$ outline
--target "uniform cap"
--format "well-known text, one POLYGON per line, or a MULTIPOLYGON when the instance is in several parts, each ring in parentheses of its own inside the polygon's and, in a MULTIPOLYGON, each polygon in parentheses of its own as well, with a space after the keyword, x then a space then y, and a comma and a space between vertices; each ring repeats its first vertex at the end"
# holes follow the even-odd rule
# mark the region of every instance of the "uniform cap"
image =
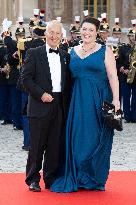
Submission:
POLYGON ((46 10, 42 9, 40 11, 40 16, 42 19, 45 15, 45 11, 46 10))
POLYGON ((114 19, 115 23, 119 23, 119 18, 116 18, 114 19))
POLYGON ((107 22, 106 15, 107 17, 106 13, 102 13, 101 16, 102 19, 100 25, 100 29, 99 27, 100 32, 110 31, 109 30, 109 24, 107 22))
POLYGON ((56 17, 56 20, 60 22, 61 22, 61 17, 59 16, 60 17, 56 17))
POLYGON ((16 30, 15 34, 17 35, 24 36, 25 34, 25 28, 19 28, 19 26, 16 30))
POLYGON ((75 21, 78 22, 80 21, 80 16, 75 16, 75 21))
POLYGON ((5 32, 8 31, 12 24, 12 21, 8 21, 8 19, 6 17, 3 21, 2 25, 3 29, 2 28, 3 31, 1 32, 5 32))
POLYGON ((132 19, 134 20, 131 20, 132 25, 135 26, 136 24, 136 19, 132 19))
POLYGON ((101 16, 100 18, 99 16, 98 19, 101 23, 102 19, 101 16))
POLYGON ((34 15, 38 16, 39 14, 39 9, 33 9, 33 11, 34 15))
POLYGON ((106 13, 102 13, 101 16, 102 19, 106 19, 107 14, 106 13))
POLYGON ((83 10, 84 16, 88 16, 89 15, 88 10, 84 10, 84 12, 83 10))
POLYGON ((129 36, 130 35, 136 35, 136 19, 135 19, 131 20, 131 22, 133 27, 131 29, 130 27, 127 35, 129 36))
POLYGON ((76 32, 77 29, 76 28, 73 24, 70 29, 71 34, 72 33, 76 32))
POLYGON ((24 22, 23 17, 18 17, 18 22, 23 22, 23 20, 24 22))
POLYGON ((37 35, 38 36, 44 36, 44 34, 46 30, 46 24, 44 22, 40 21, 37 25, 33 27, 33 33, 37 35))
POLYGON ((112 32, 115 33, 121 33, 122 31, 121 30, 121 26, 119 24, 119 18, 115 18, 114 21, 115 19, 115 24, 112 29, 112 32))

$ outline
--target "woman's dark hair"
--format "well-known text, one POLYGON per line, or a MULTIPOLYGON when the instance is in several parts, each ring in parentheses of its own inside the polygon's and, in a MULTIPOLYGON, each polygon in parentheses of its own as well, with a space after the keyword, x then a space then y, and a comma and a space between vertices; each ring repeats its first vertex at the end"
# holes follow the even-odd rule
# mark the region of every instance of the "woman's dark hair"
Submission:
POLYGON ((92 17, 88 17, 86 18, 82 21, 81 26, 81 28, 83 24, 86 23, 90 23, 96 26, 96 31, 98 31, 100 25, 100 21, 97 19, 92 17))

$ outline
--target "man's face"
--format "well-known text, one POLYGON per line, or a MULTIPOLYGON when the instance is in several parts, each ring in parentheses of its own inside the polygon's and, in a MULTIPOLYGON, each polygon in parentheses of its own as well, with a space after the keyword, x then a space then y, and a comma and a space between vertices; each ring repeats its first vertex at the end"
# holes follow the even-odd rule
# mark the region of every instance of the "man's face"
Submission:
POLYGON ((72 32, 71 35, 72 39, 76 39, 77 37, 75 32, 72 32))
POLYGON ((54 24, 56 23, 53 23, 49 25, 46 31, 46 41, 50 47, 55 48, 58 46, 62 38, 62 31, 61 27, 58 23, 54 24))
POLYGON ((116 38, 120 39, 121 37, 121 33, 114 33, 112 34, 113 38, 116 38))
POLYGON ((104 32, 100 32, 99 34, 102 40, 105 41, 106 41, 109 36, 109 31, 102 31, 104 32))
POLYGON ((130 43, 134 43, 135 41, 135 34, 131 35, 129 35, 128 38, 130 42, 130 43))

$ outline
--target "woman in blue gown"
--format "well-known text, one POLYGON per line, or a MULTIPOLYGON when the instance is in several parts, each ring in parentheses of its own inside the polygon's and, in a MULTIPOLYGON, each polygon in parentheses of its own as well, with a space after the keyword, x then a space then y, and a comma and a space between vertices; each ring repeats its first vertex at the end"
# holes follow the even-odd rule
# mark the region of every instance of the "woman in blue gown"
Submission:
POLYGON ((80 188, 95 190, 105 190, 106 181, 108 177, 110 165, 110 158, 114 133, 112 128, 108 127, 102 116, 101 110, 104 101, 112 102, 115 106, 115 110, 120 109, 119 96, 118 80, 117 76, 114 56, 111 49, 96 43, 96 38, 99 25, 99 20, 89 17, 81 23, 81 35, 83 42, 81 45, 74 47, 71 51, 71 56, 70 69, 72 74, 73 82, 72 93, 66 129, 66 158, 65 165, 58 174, 58 178, 54 182, 51 187, 51 191, 58 192, 71 192, 76 191, 80 188))

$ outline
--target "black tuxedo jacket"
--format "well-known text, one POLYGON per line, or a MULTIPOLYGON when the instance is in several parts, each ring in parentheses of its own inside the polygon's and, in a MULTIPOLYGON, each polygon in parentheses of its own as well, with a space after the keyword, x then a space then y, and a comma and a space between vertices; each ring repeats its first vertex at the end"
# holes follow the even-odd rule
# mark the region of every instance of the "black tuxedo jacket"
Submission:
MULTIPOLYGON (((27 110, 29 118, 30 117, 42 117, 47 116, 50 111, 50 109, 51 103, 42 102, 41 97, 45 92, 52 94, 52 84, 50 70, 47 54, 45 45, 42 46, 37 48, 33 48, 28 50, 23 68, 22 75, 22 80, 27 92, 29 93, 28 105, 27 110)), ((61 65, 61 84, 62 96, 63 108, 65 116, 66 117, 68 109, 69 104, 70 88, 71 80, 69 68, 70 55, 64 51, 60 49, 59 50, 60 59, 61 65)), ((56 64, 56 68, 57 70, 57 66, 56 64)))

